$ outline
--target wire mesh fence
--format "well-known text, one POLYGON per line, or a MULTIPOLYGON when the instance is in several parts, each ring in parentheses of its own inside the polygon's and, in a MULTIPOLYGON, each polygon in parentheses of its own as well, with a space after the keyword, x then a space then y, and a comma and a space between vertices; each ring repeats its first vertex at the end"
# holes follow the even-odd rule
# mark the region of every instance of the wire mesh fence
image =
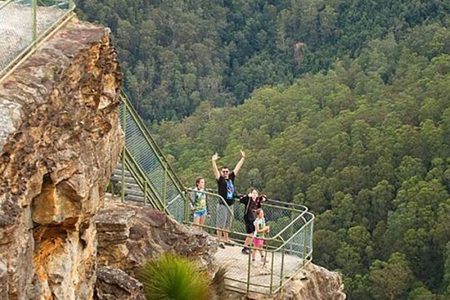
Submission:
POLYGON ((156 148, 157 146, 148 134, 144 125, 130 105, 127 99, 123 98, 122 104, 120 108, 121 122, 122 129, 125 135, 125 148, 130 155, 136 162, 140 169, 146 177, 149 188, 154 192, 156 199, 177 221, 182 222, 185 220, 186 209, 184 192, 180 187, 173 173, 156 148))
POLYGON ((216 234, 217 228, 217 219, 219 216, 219 212, 221 208, 226 209, 231 217, 230 220, 230 226, 232 226, 234 221, 233 210, 228 206, 226 204, 224 200, 220 195, 207 191, 199 191, 195 189, 191 188, 186 188, 187 198, 190 199, 190 203, 188 205, 189 209, 189 213, 186 217, 186 222, 192 224, 194 223, 194 215, 195 211, 194 194, 197 193, 201 193, 206 195, 207 199, 207 213, 204 219, 204 223, 199 227, 202 227, 209 233, 213 235, 216 234))
MULTIPOLYGON (((311 261, 313 248, 312 241, 313 223, 314 217, 305 206, 273 200, 269 200, 262 203, 262 207, 265 213, 266 225, 270 227, 270 233, 265 236, 262 249, 256 250, 252 242, 255 235, 246 233, 244 217, 245 206, 238 201, 229 208, 231 212, 232 220, 229 234, 231 241, 218 250, 216 258, 219 263, 223 262, 228 267, 227 280, 228 288, 240 291, 253 292, 265 294, 274 294, 283 286, 286 281, 296 275, 301 268, 311 261), (244 244, 247 237, 248 241, 249 252, 244 250, 244 244)), ((208 215, 202 228, 213 235, 218 229, 216 223, 219 213, 216 208, 219 202, 226 203, 219 195, 208 192, 208 215)), ((192 224, 193 220, 191 212, 187 221, 192 224)), ((192 189, 187 189, 192 193, 192 189)))
POLYGON ((5 1, 0 1, 0 38, 0 78, 19 60, 26 54, 57 25, 67 18, 74 9, 74 2, 70 0, 9 0, 5 1))

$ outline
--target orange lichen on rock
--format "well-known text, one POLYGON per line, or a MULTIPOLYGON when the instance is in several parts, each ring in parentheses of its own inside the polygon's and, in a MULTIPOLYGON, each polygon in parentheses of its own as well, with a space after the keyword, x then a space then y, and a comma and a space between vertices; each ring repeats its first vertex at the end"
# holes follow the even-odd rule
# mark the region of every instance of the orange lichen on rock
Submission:
POLYGON ((44 241, 38 245, 33 257, 33 261, 36 272, 37 277, 40 281, 44 281, 48 280, 48 274, 47 265, 50 257, 58 255, 63 249, 64 240, 60 237, 55 237, 55 238, 44 241))

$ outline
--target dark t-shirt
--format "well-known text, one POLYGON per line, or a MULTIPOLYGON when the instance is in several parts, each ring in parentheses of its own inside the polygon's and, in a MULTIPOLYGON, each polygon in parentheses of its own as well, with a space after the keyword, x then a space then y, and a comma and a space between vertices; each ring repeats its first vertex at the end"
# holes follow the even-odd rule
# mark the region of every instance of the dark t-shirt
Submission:
POLYGON ((240 200, 241 203, 245 204, 245 209, 244 214, 248 219, 252 220, 256 219, 255 211, 260 208, 261 208, 261 204, 263 200, 264 199, 260 196, 253 200, 247 195, 243 197, 240 200))
POLYGON ((234 184, 235 174, 236 173, 233 172, 229 173, 229 177, 227 180, 221 175, 217 181, 218 185, 218 194, 224 198, 228 205, 233 205, 234 203, 234 198, 236 194, 236 190, 234 184))

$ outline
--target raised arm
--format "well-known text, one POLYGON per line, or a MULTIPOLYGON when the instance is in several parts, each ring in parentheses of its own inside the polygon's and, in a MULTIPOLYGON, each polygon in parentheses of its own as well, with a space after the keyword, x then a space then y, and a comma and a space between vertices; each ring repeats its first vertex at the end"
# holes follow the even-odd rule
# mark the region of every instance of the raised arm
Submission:
POLYGON ((241 157, 239 161, 235 167, 233 171, 236 176, 237 174, 241 168, 244 162, 245 158, 245 152, 242 150, 240 150, 241 157))
POLYGON ((220 174, 218 169, 216 161, 217 161, 219 157, 217 153, 215 153, 212 157, 212 166, 214 175, 217 180, 220 178, 220 174))

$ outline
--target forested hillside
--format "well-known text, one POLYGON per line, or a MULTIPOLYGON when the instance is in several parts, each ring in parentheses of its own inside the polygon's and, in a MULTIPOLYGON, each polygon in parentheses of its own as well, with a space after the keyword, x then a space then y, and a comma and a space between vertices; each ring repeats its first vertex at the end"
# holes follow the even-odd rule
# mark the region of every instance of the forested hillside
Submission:
POLYGON ((210 164, 211 156, 216 150, 221 156, 219 163, 233 167, 239 158, 239 148, 245 149, 248 157, 236 182, 241 192, 253 185, 273 198, 305 204, 316 214, 314 242, 314 263, 343 272, 349 299, 442 299, 450 299, 450 58, 449 0, 376 1, 346 0, 264 1, 260 0, 196 1, 181 0, 155 1, 130 0, 100 1, 81 1, 79 6, 87 18, 104 23, 112 28, 126 74, 126 86, 136 101, 140 113, 149 123, 186 185, 193 185, 196 175, 206 176, 208 187, 215 187, 210 164))
POLYGON ((448 0, 379 0, 375 1, 359 0, 304 0, 300 1, 284 0, 196 0, 79 0, 79 14, 91 21, 99 22, 110 27, 126 74, 125 85, 132 97, 140 100, 135 103, 142 116, 149 121, 174 120, 191 114, 202 101, 207 101, 216 107, 242 103, 255 88, 268 84, 291 84, 294 79, 309 71, 317 71, 328 68, 336 57, 357 56, 370 39, 381 37, 391 31, 397 39, 412 26, 434 20, 443 21, 447 16, 450 5, 448 0))
POLYGON ((346 277, 346 291, 351 299, 450 299, 450 30, 435 24, 419 26, 397 41, 393 34, 369 42, 357 59, 339 60, 328 72, 308 75, 288 88, 267 87, 258 90, 244 104, 234 108, 213 108, 205 103, 190 117, 178 125, 167 121, 157 128, 161 142, 187 184, 192 184, 196 175, 208 176, 208 186, 214 187, 210 162, 211 155, 216 151, 223 157, 221 162, 231 166, 238 160, 241 146, 247 151, 247 160, 237 182, 241 191, 251 186, 255 186, 274 198, 305 204, 318 216, 315 226, 315 262, 331 269, 339 269, 346 277), (443 297, 432 298, 433 293, 443 297))

